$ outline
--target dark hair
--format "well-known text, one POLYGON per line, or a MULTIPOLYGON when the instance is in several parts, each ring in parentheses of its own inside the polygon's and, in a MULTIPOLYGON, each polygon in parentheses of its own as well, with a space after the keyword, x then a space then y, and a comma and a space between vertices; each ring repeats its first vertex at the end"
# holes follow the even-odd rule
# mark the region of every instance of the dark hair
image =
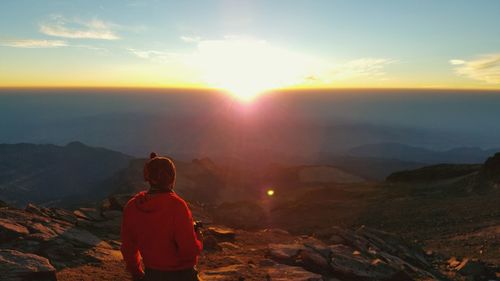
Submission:
POLYGON ((150 160, 145 163, 144 170, 144 179, 149 182, 151 186, 156 186, 162 188, 168 188, 172 189, 174 185, 176 176, 176 170, 175 166, 173 162, 170 158, 157 156, 154 152, 150 154, 150 160))

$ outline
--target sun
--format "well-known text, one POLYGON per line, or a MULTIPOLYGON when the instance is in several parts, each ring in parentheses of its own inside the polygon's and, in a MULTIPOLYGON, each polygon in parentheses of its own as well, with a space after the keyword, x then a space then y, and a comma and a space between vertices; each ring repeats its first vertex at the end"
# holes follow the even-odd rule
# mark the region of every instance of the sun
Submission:
POLYGON ((195 55, 190 57, 191 65, 198 69, 203 80, 208 86, 224 90, 242 101, 251 101, 263 93, 273 89, 287 87, 293 85, 300 84, 309 73, 312 66, 316 61, 302 54, 295 53, 286 49, 271 45, 263 40, 235 37, 227 37, 223 40, 206 40, 199 43, 195 55))

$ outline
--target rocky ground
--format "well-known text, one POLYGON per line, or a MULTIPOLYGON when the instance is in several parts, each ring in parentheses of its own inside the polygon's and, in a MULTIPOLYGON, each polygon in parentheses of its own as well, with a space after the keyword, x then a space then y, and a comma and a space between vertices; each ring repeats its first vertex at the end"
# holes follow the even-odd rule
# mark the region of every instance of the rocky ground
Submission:
MULTIPOLYGON (((177 191, 190 202, 194 217, 205 222, 205 248, 198 264, 203 280, 297 280, 347 281, 354 280, 500 280, 500 210, 498 206, 500 195, 500 153, 481 165, 442 165, 399 173, 384 182, 367 182, 322 166, 281 167, 256 179, 244 174, 229 181, 221 169, 208 160, 197 160, 190 164, 180 164, 177 191), (275 191, 273 197, 265 194, 270 187, 275 191), (256 180, 252 182, 239 181, 239 178, 256 180), (336 181, 340 174, 342 182, 336 181)), ((119 235, 123 206, 134 192, 143 186, 141 175, 142 161, 136 161, 107 183, 120 188, 104 202, 71 211, 28 204, 24 209, 15 208, 0 201, 0 280, 90 281, 95 280, 129 280, 121 257, 119 235)))
MULTIPOLYGON (((498 267, 467 258, 445 257, 437 253, 425 252, 418 246, 403 242, 395 235, 366 227, 351 230, 337 227, 326 229, 311 236, 299 236, 280 229, 260 229, 252 230, 230 229, 224 226, 213 224, 210 216, 200 206, 192 206, 194 216, 205 221, 205 249, 200 260, 199 269, 204 280, 336 280, 494 280, 499 278, 498 267)), ((0 272, 1 280, 57 280, 61 281, 92 280, 129 280, 119 250, 119 228, 121 221, 121 208, 126 198, 115 197, 108 200, 99 208, 82 208, 72 212, 66 210, 29 205, 23 210, 3 205, 0 209, 0 272)))

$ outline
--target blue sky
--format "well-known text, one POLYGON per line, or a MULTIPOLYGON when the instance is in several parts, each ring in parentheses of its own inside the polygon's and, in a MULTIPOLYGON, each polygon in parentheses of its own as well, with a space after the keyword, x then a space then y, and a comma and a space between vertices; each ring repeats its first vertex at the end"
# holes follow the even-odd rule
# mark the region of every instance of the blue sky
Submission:
POLYGON ((0 86, 180 86, 213 87, 248 93, 282 87, 396 87, 500 89, 500 1, 444 1, 235 1, 18 1, 0 2, 0 86))

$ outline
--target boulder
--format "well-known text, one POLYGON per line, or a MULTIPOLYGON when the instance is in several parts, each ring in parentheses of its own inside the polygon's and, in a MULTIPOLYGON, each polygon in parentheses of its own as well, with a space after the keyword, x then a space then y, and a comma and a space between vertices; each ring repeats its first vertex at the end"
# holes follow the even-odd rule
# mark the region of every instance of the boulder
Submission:
POLYGON ((76 210, 73 213, 76 217, 92 221, 101 221, 105 218, 102 217, 100 212, 93 208, 80 208, 76 210))
POLYGON ((64 221, 72 224, 76 223, 77 219, 71 212, 66 210, 55 208, 46 208, 37 206, 33 204, 29 203, 24 210, 30 213, 35 214, 42 217, 47 217, 55 219, 64 221))
POLYGON ((331 248, 331 253, 330 264, 332 271, 341 275, 356 279, 365 279, 369 280, 371 278, 379 280, 387 280, 392 278, 399 270, 388 265, 381 260, 373 260, 365 256, 362 256, 360 253, 349 247, 344 245, 333 245, 331 248))
POLYGON ((1 280, 6 281, 21 281, 26 280, 49 281, 56 281, 55 269, 46 258, 33 254, 25 253, 14 250, 6 249, 0 249, 0 272, 1 280))
POLYGON ((93 247, 97 246, 111 249, 112 247, 107 243, 88 231, 76 228, 69 228, 62 231, 58 230, 60 237, 71 242, 88 246, 93 247))
POLYGON ((206 229, 206 233, 215 237, 217 240, 222 241, 234 241, 236 236, 235 231, 232 229, 224 227, 218 226, 211 226, 206 229))
POLYGON ((129 194, 119 194, 115 195, 109 196, 107 202, 103 203, 103 207, 107 205, 107 206, 110 210, 114 210, 123 211, 124 208, 133 195, 129 194))
POLYGON ((281 263, 288 264, 295 264, 295 259, 298 255, 300 251, 306 249, 304 245, 296 243, 298 244, 268 244, 268 253, 269 257, 281 263))
POLYGON ((9 240, 14 239, 21 236, 28 235, 29 233, 28 229, 24 226, 12 221, 4 219, 0 219, 0 242, 8 241, 9 240))

